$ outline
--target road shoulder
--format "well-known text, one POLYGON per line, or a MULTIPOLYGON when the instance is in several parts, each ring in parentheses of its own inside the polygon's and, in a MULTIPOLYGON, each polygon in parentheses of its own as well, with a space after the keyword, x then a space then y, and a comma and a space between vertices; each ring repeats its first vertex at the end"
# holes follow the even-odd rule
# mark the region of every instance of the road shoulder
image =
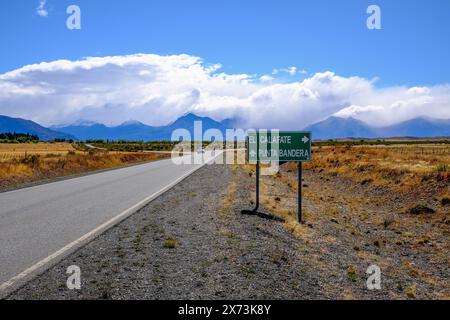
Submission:
POLYGON ((202 168, 123 222, 112 228, 11 295, 10 299, 303 299, 323 297, 317 289, 319 277, 312 272, 305 273, 306 268, 298 254, 297 246, 300 242, 279 223, 250 216, 242 216, 239 210, 250 205, 250 192, 252 181, 245 178, 244 173, 232 166, 211 165, 202 168), (66 268, 76 264, 81 270, 82 290, 68 290, 66 268))

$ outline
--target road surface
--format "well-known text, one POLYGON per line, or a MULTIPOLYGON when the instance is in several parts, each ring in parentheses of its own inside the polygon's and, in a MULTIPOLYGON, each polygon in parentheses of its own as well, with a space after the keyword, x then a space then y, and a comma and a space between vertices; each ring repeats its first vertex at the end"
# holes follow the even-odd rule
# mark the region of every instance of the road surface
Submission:
MULTIPOLYGON (((0 292, 10 290, 35 273, 42 270, 54 260, 61 258, 95 236, 128 216, 132 213, 200 167, 200 164, 191 164, 175 165, 171 159, 158 161, 114 170, 8 192, 0 194, 0 292)), ((203 156, 207 162, 215 157, 209 152, 203 156)))

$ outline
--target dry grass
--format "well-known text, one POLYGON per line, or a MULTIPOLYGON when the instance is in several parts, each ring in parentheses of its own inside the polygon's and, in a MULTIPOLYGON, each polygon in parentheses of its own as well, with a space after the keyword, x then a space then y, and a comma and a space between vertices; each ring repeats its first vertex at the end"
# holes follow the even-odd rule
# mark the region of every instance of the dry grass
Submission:
POLYGON ((175 239, 173 238, 169 238, 164 241, 164 248, 172 249, 176 248, 176 247, 178 243, 179 242, 175 239))
MULTIPOLYGON (((422 185, 426 182, 436 182, 444 185, 450 183, 450 145, 433 145, 415 146, 397 145, 395 146, 362 146, 350 147, 344 146, 315 148, 314 152, 313 161, 305 164, 305 168, 312 170, 341 176, 362 184, 371 184, 377 186, 388 186, 397 191, 408 191, 422 185)), ((290 164, 293 170, 296 164, 290 164)))
POLYGON ((10 188, 24 183, 28 183, 36 181, 81 173, 95 170, 112 168, 134 163, 157 160, 168 157, 168 155, 162 154, 107 152, 84 152, 76 151, 70 144, 64 143, 39 143, 35 144, 26 144, 20 145, 0 144, 0 189, 10 188))
POLYGON ((29 155, 33 155, 46 156, 53 155, 57 156, 69 154, 67 153, 72 152, 76 152, 72 145, 68 143, 47 143, 41 142, 39 143, 10 144, 0 143, 0 162, 9 161, 13 159, 19 159, 29 155))
POLYGON ((223 211, 227 213, 230 209, 234 201, 235 195, 237 188, 237 182, 235 178, 236 176, 236 166, 233 166, 233 177, 229 183, 228 185, 227 192, 223 200, 223 211))

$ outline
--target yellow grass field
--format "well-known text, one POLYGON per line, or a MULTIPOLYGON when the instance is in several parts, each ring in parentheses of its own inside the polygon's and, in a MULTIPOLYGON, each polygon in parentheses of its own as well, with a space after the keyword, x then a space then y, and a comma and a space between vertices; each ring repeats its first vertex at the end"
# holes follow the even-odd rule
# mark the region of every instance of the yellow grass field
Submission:
POLYGON ((7 161, 16 158, 21 158, 27 155, 38 155, 42 156, 55 155, 66 155, 70 152, 74 152, 76 151, 71 144, 67 143, 48 143, 40 142, 38 143, 10 144, 4 144, 0 143, 0 161, 7 161))
MULTIPOLYGON (((409 192, 414 189, 419 188, 433 187, 436 192, 450 191, 450 144, 429 144, 427 145, 387 145, 371 146, 367 145, 359 146, 325 146, 313 148, 312 161, 302 164, 305 170, 346 178, 358 184, 388 187, 397 192, 409 192)), ((286 163, 289 172, 297 172, 297 162, 286 163)), ((245 165, 244 171, 254 171, 254 166, 245 165)))
POLYGON ((89 171, 112 168, 135 163, 150 161, 166 158, 170 156, 166 154, 156 154, 136 152, 111 152, 96 150, 92 150, 88 152, 78 151, 69 143, 30 143, 28 144, 0 144, 0 190, 10 189, 27 183, 87 172, 89 171))
MULTIPOLYGON (((306 169, 332 174, 351 179, 356 182, 364 184, 371 184, 377 186, 388 186, 397 191, 406 191, 426 185, 435 184, 442 186, 448 185, 450 181, 450 145, 446 144, 434 145, 402 145, 380 146, 355 146, 351 147, 345 146, 320 147, 314 149, 313 161, 304 164, 306 169)), ((296 165, 291 163, 291 167, 296 165)))

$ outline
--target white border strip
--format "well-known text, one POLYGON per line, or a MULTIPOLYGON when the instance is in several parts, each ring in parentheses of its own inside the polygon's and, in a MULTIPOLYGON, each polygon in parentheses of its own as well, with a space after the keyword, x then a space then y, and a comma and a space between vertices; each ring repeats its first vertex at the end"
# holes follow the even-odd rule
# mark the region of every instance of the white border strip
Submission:
POLYGON ((88 243, 98 236, 125 219, 137 211, 162 194, 169 190, 195 172, 214 160, 218 156, 224 152, 220 152, 211 159, 185 174, 168 185, 144 199, 135 205, 111 219, 74 241, 47 257, 36 263, 27 269, 0 285, 0 299, 2 299, 20 287, 20 285, 30 280, 37 275, 53 266, 79 248, 88 243))

